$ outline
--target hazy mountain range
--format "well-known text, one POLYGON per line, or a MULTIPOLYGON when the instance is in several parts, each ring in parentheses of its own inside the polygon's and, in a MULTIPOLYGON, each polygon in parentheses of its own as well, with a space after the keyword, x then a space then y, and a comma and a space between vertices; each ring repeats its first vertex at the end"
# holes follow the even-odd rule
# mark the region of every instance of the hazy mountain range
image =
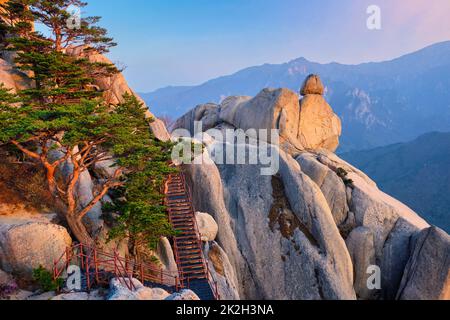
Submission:
POLYGON ((198 104, 209 102, 220 102, 224 97, 232 95, 255 95, 264 87, 286 87, 296 91, 309 73, 318 73, 327 87, 326 97, 337 114, 341 117, 343 124, 340 152, 366 149, 401 142, 409 141, 425 133, 435 131, 450 131, 450 41, 433 45, 416 52, 390 61, 355 65, 345 65, 337 63, 323 64, 316 63, 300 58, 284 64, 269 64, 248 68, 231 75, 218 78, 198 86, 186 87, 167 87, 151 93, 141 94, 152 110, 157 116, 168 116, 174 120, 198 104))
POLYGON ((376 181, 382 190, 403 202, 420 214, 428 221, 450 232, 450 133, 428 133, 411 142, 392 145, 371 150, 354 152, 342 154, 341 157, 358 167, 376 181))

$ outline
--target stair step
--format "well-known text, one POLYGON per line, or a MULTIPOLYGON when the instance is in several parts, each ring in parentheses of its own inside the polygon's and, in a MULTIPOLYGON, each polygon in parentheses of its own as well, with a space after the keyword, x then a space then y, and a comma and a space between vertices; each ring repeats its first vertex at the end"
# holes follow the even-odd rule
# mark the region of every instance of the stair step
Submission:
POLYGON ((188 250, 178 249, 178 255, 181 259, 181 257, 185 257, 197 254, 200 255, 202 254, 200 249, 192 249, 188 250))
POLYGON ((179 241, 176 241, 176 244, 178 248, 182 247, 193 246, 198 248, 201 249, 201 247, 198 240, 183 240, 179 241))
POLYGON ((195 246, 199 248, 200 248, 199 241, 195 239, 191 240, 176 240, 176 243, 178 247, 195 246))
POLYGON ((188 282, 187 279, 188 277, 190 281, 201 280, 206 280, 206 276, 204 275, 199 275, 197 276, 193 276, 185 277, 185 281, 186 283, 188 282))
POLYGON ((173 220, 187 220, 189 222, 193 220, 191 217, 183 214, 179 215, 172 215, 169 217, 173 220))
POLYGON ((181 210, 192 210, 191 206, 190 205, 182 204, 177 204, 169 203, 169 205, 167 207, 172 210, 176 210, 174 209, 181 210))
POLYGON ((195 226, 193 225, 181 224, 177 224, 179 225, 172 225, 172 227, 176 230, 177 230, 183 234, 189 232, 196 232, 195 230, 195 226))
POLYGON ((194 223, 190 224, 190 222, 189 220, 175 219, 171 219, 173 228, 174 227, 194 227, 194 223))
POLYGON ((178 248, 179 250, 178 255, 180 259, 186 259, 191 256, 202 257, 202 253, 200 249, 196 249, 194 248, 183 250, 186 248, 178 248))
POLYGON ((181 235, 179 235, 174 238, 177 241, 181 241, 192 240, 198 241, 200 239, 195 232, 191 231, 192 232, 185 232, 181 235))
POLYGON ((175 239, 176 240, 180 241, 181 240, 197 240, 201 239, 197 236, 197 233, 193 230, 189 231, 186 231, 182 232, 182 234, 176 236, 175 239))
MULTIPOLYGON (((184 197, 179 199, 181 200, 182 199, 187 199, 186 193, 181 191, 179 192, 168 193, 165 195, 169 197, 169 200, 171 200, 170 197, 184 197)), ((176 200, 178 199, 173 199, 176 200)))
POLYGON ((195 233, 194 234, 185 236, 177 236, 176 239, 177 240, 194 239, 197 240, 199 239, 195 233))
POLYGON ((181 264, 182 266, 190 264, 192 265, 201 264, 202 268, 203 266, 203 259, 199 258, 195 260, 189 259, 184 260, 187 262, 181 262, 181 264))
POLYGON ((183 223, 181 224, 172 224, 172 226, 175 230, 179 230, 181 228, 193 228, 195 231, 195 228, 194 224, 187 224, 183 223))
POLYGON ((184 183, 180 181, 181 182, 172 182, 168 184, 169 189, 170 187, 175 188, 180 187, 184 187, 184 183))
POLYGON ((186 227, 188 228, 190 227, 195 229, 195 225, 194 224, 184 223, 172 223, 172 226, 174 229, 186 227))
POLYGON ((181 246, 177 244, 177 246, 178 250, 183 249, 188 250, 192 250, 199 249, 199 246, 194 244, 192 245, 183 245, 181 246))
POLYGON ((205 274, 205 270, 186 270, 188 271, 182 270, 184 275, 187 277, 191 277, 188 275, 196 275, 205 274))
POLYGON ((194 224, 188 225, 190 224, 185 224, 187 225, 179 225, 178 228, 180 230, 184 230, 191 231, 195 233, 196 232, 194 224))
POLYGON ((178 212, 174 212, 169 215, 173 218, 187 218, 192 219, 192 215, 191 217, 190 212, 182 212, 176 213, 178 212))
POLYGON ((201 274, 205 274, 206 272, 205 268, 204 268, 200 265, 201 266, 186 267, 182 267, 180 268, 183 273, 184 274, 188 275, 190 274, 194 274, 198 275, 201 274))
POLYGON ((191 217, 185 216, 171 216, 171 219, 174 221, 180 221, 193 222, 191 217))
POLYGON ((169 213, 174 212, 187 212, 191 214, 194 214, 192 208, 188 205, 174 205, 168 204, 167 207, 169 213))
POLYGON ((197 254, 187 255, 179 256, 180 260, 189 259, 197 259, 201 258, 201 254, 199 253, 195 253, 197 254))
POLYGON ((177 242, 177 245, 184 243, 186 244, 197 243, 199 242, 199 238, 194 234, 188 235, 190 234, 185 233, 187 236, 183 238, 177 238, 173 239, 177 242))
POLYGON ((180 213, 191 216, 194 216, 194 214, 191 209, 187 209, 183 208, 173 207, 175 208, 171 208, 167 211, 169 211, 169 214, 180 214, 180 213))

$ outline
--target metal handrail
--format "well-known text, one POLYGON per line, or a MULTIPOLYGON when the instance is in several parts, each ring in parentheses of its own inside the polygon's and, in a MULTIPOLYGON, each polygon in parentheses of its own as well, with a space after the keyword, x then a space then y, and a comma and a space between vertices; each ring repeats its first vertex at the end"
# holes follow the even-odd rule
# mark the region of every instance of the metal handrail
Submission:
POLYGON ((54 261, 53 268, 53 275, 54 279, 60 278, 69 265, 71 260, 75 257, 81 260, 81 266, 86 272, 89 290, 91 286, 91 268, 95 274, 95 280, 98 284, 101 273, 113 273, 120 281, 125 280, 125 284, 130 290, 134 289, 134 284, 132 280, 136 273, 134 267, 130 273, 127 265, 140 266, 142 279, 147 280, 164 285, 171 286, 174 284, 177 290, 182 287, 178 276, 173 276, 172 273, 167 272, 158 267, 145 263, 127 259, 119 256, 116 252, 112 254, 83 244, 77 244, 67 248, 64 254, 58 259, 54 261), (91 255, 85 255, 83 248, 91 251, 91 255), (62 267, 59 266, 65 261, 62 267), (155 274, 160 275, 155 277, 155 274), (78 250, 80 252, 74 253, 78 250))
MULTIPOLYGON (((181 183, 185 189, 185 193, 190 209, 191 214, 192 212, 192 217, 197 243, 201 250, 203 245, 201 238, 198 225, 195 214, 195 210, 194 210, 190 187, 187 183, 185 174, 183 172, 179 172, 177 175, 181 178, 181 183)), ((205 276, 210 286, 214 296, 216 300, 220 300, 220 295, 218 291, 217 281, 214 278, 209 268, 209 264, 204 255, 202 249, 201 251, 202 262, 205 267, 205 276)), ((168 192, 168 186, 171 181, 170 177, 166 182, 164 190, 166 195, 168 192)), ((177 253, 176 242, 174 246, 177 263, 179 266, 179 258, 177 253)), ((169 213, 169 221, 172 223, 171 215, 169 213)), ((167 197, 164 203, 167 204, 167 197)), ((188 288, 189 286, 189 278, 188 281, 188 288)))

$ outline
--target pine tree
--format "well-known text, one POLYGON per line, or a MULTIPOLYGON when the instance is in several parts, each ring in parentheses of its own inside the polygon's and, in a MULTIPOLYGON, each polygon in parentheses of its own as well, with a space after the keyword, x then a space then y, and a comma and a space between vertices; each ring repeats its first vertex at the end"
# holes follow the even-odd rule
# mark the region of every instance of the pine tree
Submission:
MULTIPOLYGON (((162 175, 169 171, 167 164, 167 146, 158 142, 150 135, 149 124, 142 106, 135 97, 126 96, 123 104, 112 109, 102 98, 102 93, 95 90, 94 77, 112 75, 118 71, 113 65, 90 62, 87 56, 92 53, 104 53, 114 44, 103 29, 97 26, 98 17, 82 18, 80 29, 69 28, 67 22, 70 16, 65 9, 71 5, 85 6, 87 4, 74 0, 9 0, 3 7, 1 27, 8 32, 3 46, 16 53, 16 65, 34 80, 33 88, 20 91, 16 96, 0 86, 0 119, 2 126, 0 133, 0 143, 11 144, 44 169, 50 191, 59 209, 65 217, 72 232, 80 242, 90 245, 94 244, 93 236, 87 230, 82 220, 91 209, 110 191, 117 188, 129 198, 119 204, 125 209, 133 205, 131 201, 144 201, 148 213, 157 218, 148 222, 161 225, 160 236, 168 232, 156 192, 157 186, 162 180, 162 175), (92 168, 97 162, 117 158, 117 168, 114 175, 103 182, 93 200, 85 208, 76 202, 75 189, 82 173, 92 168), (56 174, 58 167, 66 162, 70 162, 73 168, 72 173, 68 179, 58 179, 56 174), (48 36, 35 31, 32 26, 33 20, 49 27, 48 36), (67 51, 75 47, 83 48, 83 54, 79 56, 68 55, 67 51), (52 159, 55 149, 62 153, 58 160, 52 159), (131 191, 145 188, 150 193, 131 191), (141 184, 136 183, 140 178, 141 184)), ((152 238, 158 234, 158 226, 152 232, 152 238)))
POLYGON ((125 173, 126 183, 121 187, 115 190, 115 198, 119 199, 112 205, 108 205, 104 208, 110 212, 117 212, 121 214, 110 234, 110 239, 119 238, 129 238, 131 252, 137 256, 140 245, 144 245, 154 250, 161 235, 174 235, 173 231, 167 219, 166 209, 163 205, 163 196, 160 191, 168 174, 175 171, 167 165, 170 158, 171 143, 157 141, 151 137, 147 126, 143 120, 142 107, 134 96, 126 96, 125 101, 115 109, 117 113, 128 118, 128 126, 134 129, 135 138, 133 142, 127 141, 127 128, 121 141, 115 141, 113 149, 119 164, 129 170, 125 173), (149 143, 154 140, 153 144, 149 143))

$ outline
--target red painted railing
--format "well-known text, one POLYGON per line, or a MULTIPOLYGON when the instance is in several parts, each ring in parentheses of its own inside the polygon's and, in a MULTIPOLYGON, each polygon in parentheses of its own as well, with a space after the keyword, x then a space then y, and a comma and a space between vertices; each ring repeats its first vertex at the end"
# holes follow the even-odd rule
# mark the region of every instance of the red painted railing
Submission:
MULTIPOLYGON (((84 272, 88 289, 89 291, 94 284, 101 285, 113 278, 117 278, 131 290, 135 289, 132 279, 139 279, 144 285, 147 282, 163 285, 169 287, 174 287, 176 291, 185 288, 190 288, 190 282, 195 279, 186 275, 182 270, 178 270, 178 277, 154 265, 135 261, 119 256, 117 252, 110 253, 82 244, 77 244, 66 249, 59 259, 54 261, 53 274, 54 279, 60 278, 70 265, 76 265, 81 268, 84 272)), ((171 176, 170 175, 165 184, 164 194, 169 194, 169 186, 172 176, 180 177, 185 191, 185 195, 190 206, 189 215, 193 222, 197 246, 200 250, 201 261, 204 267, 204 277, 208 282, 216 300, 220 300, 217 283, 210 272, 209 265, 204 256, 202 249, 203 245, 195 216, 195 212, 193 207, 190 189, 182 172, 171 176)), ((178 266, 180 266, 180 260, 176 241, 174 241, 174 248, 175 258, 178 266)), ((169 221, 173 224, 169 208, 169 221)), ((167 197, 164 203, 167 204, 167 197)))
POLYGON ((118 278, 120 282, 126 286, 131 290, 135 289, 132 279, 138 279, 144 284, 148 282, 159 284, 169 287, 174 287, 177 292, 183 288, 180 278, 154 265, 136 261, 120 257, 117 252, 112 253, 108 253, 93 247, 82 244, 78 244, 71 247, 67 248, 60 258, 54 262, 53 273, 54 279, 60 278, 70 265, 76 265, 83 271, 86 278, 87 289, 90 290, 94 284, 101 285, 113 278, 118 278))

